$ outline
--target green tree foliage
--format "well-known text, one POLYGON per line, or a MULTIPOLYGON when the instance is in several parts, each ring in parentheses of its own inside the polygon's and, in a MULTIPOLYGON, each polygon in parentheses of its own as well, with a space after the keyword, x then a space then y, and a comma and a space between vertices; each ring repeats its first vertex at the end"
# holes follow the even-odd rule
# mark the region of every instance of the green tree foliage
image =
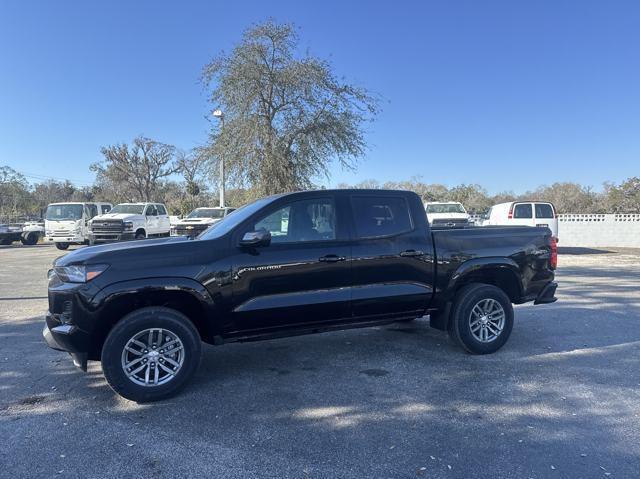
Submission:
POLYGON ((605 183, 605 198, 602 209, 609 212, 624 213, 640 213, 640 177, 632 177, 622 182, 620 185, 605 183))
POLYGON ((203 81, 210 90, 210 100, 213 106, 224 111, 225 127, 213 130, 208 152, 214 163, 211 169, 215 176, 218 170, 216 162, 223 157, 228 177, 232 184, 255 190, 259 196, 313 187, 313 179, 324 176, 328 178, 331 164, 335 159, 342 167, 351 168, 366 150, 364 125, 378 113, 378 101, 363 88, 346 83, 335 75, 330 64, 326 61, 308 54, 299 54, 299 39, 293 26, 268 21, 247 30, 239 43, 229 55, 222 54, 211 61, 203 70, 203 81))

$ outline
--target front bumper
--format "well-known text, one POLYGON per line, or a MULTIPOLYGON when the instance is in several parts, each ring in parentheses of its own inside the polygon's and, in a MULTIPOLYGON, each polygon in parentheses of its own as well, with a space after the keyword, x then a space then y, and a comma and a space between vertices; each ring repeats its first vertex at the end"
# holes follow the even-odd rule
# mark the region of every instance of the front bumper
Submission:
POLYGON ((54 243, 58 242, 65 243, 83 243, 84 239, 82 236, 69 234, 69 236, 57 236, 53 237, 49 236, 45 237, 45 242, 50 243, 54 243))
POLYGON ((534 305, 541 304, 548 304, 557 301, 557 298, 555 297, 555 293, 558 286, 557 282, 551 281, 542 289, 534 301, 534 305))
POLYGON ((124 241, 129 241, 135 239, 135 232, 125 232, 119 233, 113 232, 115 233, 91 233, 89 236, 90 241, 94 243, 102 243, 124 241))
POLYGON ((55 350, 68 352, 72 358, 74 365, 87 372, 88 353, 84 352, 74 351, 75 347, 72 345, 75 341, 72 335, 77 332, 77 328, 71 325, 61 325, 50 328, 49 325, 49 318, 47 318, 47 324, 45 324, 42 332, 44 340, 49 347, 55 350))

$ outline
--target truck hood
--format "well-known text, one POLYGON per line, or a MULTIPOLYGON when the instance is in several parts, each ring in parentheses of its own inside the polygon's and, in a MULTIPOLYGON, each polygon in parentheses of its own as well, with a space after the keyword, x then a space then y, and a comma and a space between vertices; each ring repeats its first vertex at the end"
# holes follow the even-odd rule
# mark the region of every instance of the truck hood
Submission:
POLYGON ((220 218, 185 218, 175 223, 175 225, 204 224, 210 225, 218 222, 222 219, 220 218))
POLYGON ((113 213, 102 214, 104 215, 95 216, 91 221, 98 222, 101 220, 111 220, 115 219, 119 220, 138 221, 144 221, 144 215, 133 214, 121 213, 111 214, 113 213))
POLYGON ((180 237, 168 237, 155 239, 131 241, 119 242, 93 246, 79 249, 71 252, 53 261, 55 266, 62 266, 84 264, 92 264, 109 263, 110 260, 122 253, 138 249, 143 250, 155 247, 171 247, 171 245, 193 241, 186 237, 178 236, 180 237))

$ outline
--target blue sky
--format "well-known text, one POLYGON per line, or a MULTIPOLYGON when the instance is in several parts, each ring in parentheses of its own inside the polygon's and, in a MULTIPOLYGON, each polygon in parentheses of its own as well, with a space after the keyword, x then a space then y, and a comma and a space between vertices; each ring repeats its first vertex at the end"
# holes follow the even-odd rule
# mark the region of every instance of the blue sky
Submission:
POLYGON ((401 180, 420 174, 424 181, 448 184, 480 183, 491 192, 510 190, 520 191, 556 181, 574 181, 600 188, 602 181, 618 181, 640 173, 640 1, 473 1, 355 2, 201 1, 197 2, 129 1, 92 2, 4 0, 0 5, 0 163, 29 174, 70 179, 80 185, 94 181, 88 165, 99 160, 102 145, 129 141, 139 133, 185 149, 204 143, 209 125, 205 117, 210 108, 198 79, 202 65, 222 50, 229 51, 247 26, 270 17, 298 25, 304 49, 332 61, 337 74, 372 90, 384 99, 380 116, 367 132, 370 148, 355 174, 335 169, 327 185, 366 179, 401 180))

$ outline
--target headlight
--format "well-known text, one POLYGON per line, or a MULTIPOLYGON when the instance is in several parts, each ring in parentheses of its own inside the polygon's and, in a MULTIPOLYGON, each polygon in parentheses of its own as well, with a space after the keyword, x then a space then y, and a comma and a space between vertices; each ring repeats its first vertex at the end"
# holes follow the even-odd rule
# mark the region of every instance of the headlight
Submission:
POLYGON ((127 230, 133 230, 133 222, 129 221, 125 221, 124 224, 124 229, 127 230))
POLYGON ((45 230, 45 234, 48 236, 52 235, 53 231, 54 230, 45 230))
POLYGON ((72 265, 70 266, 58 266, 54 268, 56 274, 63 282, 80 283, 84 283, 93 279, 105 271, 108 267, 108 265, 72 265))

